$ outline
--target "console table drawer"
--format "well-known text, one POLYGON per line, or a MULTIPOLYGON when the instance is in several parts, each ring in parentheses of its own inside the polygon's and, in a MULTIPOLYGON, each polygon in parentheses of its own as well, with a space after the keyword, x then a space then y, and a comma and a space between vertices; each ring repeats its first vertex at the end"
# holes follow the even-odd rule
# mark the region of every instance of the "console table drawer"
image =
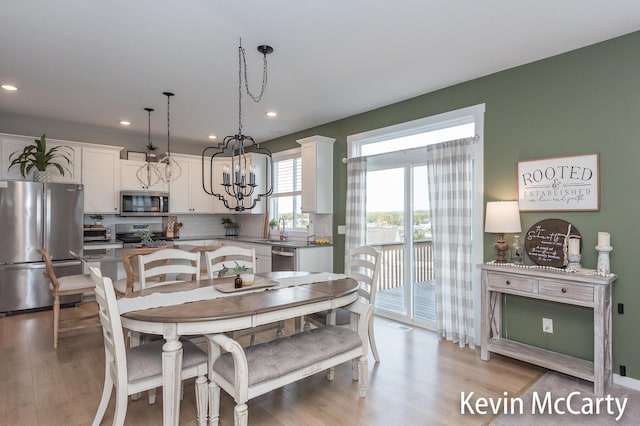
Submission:
POLYGON ((509 276, 500 274, 488 274, 488 284, 493 287, 497 287, 505 289, 509 289, 521 291, 532 292, 533 288, 533 280, 531 279, 513 276, 509 276))
POLYGON ((594 298, 594 290, 593 286, 585 285, 581 285, 551 281, 539 280, 539 293, 560 298, 564 298, 587 302, 593 302, 594 298))

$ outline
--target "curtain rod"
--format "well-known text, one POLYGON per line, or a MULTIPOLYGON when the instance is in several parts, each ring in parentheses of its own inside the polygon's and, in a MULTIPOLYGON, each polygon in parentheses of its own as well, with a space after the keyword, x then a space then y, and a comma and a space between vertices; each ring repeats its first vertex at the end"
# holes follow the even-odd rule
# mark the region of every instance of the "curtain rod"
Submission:
MULTIPOLYGON (((444 141, 438 142, 430 145, 453 142, 458 141, 466 141, 475 142, 479 141, 480 137, 477 133, 476 135, 472 137, 455 139, 444 141)), ((347 158, 343 158, 342 161, 343 164, 347 164, 349 160, 353 160, 358 159, 364 157, 376 157, 376 156, 388 154, 388 152, 384 152, 386 153, 374 154, 367 156, 353 157, 347 158)), ((417 148, 424 148, 422 147, 414 147, 417 148)))

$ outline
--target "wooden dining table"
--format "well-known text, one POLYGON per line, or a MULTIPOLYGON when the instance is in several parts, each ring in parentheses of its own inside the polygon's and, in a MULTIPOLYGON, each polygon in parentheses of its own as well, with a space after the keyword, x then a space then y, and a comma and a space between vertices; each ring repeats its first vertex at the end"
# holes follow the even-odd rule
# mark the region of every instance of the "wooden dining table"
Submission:
MULTIPOLYGON (((218 297, 208 299, 138 310, 131 310, 121 315, 122 323, 129 330, 151 334, 162 335, 165 340, 162 357, 163 379, 163 425, 177 425, 179 420, 181 382, 180 377, 182 361, 182 345, 179 338, 184 335, 202 335, 235 331, 254 327, 345 306, 357 300, 358 296, 358 282, 349 278, 334 278, 325 274, 317 274, 324 280, 299 285, 266 287, 261 291, 249 292, 250 287, 218 297)), ((224 282, 219 279, 202 279, 198 281, 188 281, 156 287, 131 294, 127 298, 139 298, 156 293, 165 293, 186 294, 182 292, 200 291, 204 288, 212 286, 217 289, 224 282)), ((260 279, 286 282, 286 279, 309 275, 308 280, 313 280, 313 274, 297 272, 276 272, 256 275, 256 283, 260 279)))

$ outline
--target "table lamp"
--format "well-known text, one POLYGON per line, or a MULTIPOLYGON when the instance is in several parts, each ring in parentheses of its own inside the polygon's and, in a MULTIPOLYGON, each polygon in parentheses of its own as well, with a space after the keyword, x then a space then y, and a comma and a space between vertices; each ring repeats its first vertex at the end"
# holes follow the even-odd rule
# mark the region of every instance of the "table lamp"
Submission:
POLYGON ((505 254, 509 247, 504 238, 504 233, 517 233, 521 232, 521 227, 518 203, 517 201, 500 201, 496 202, 488 202, 486 207, 485 232, 498 234, 498 239, 494 246, 497 253, 496 262, 501 263, 506 262, 505 254))

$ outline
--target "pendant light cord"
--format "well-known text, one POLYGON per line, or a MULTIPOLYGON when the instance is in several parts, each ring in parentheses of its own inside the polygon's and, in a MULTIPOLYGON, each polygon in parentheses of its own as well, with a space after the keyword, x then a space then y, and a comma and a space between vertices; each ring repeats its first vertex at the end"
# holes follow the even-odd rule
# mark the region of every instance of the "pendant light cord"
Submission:
POLYGON ((256 103, 260 102, 266 89, 268 77, 267 54, 272 51, 263 50, 263 64, 262 83, 260 92, 257 96, 251 93, 249 86, 247 74, 247 65, 246 61, 245 50, 242 46, 242 40, 241 38, 238 50, 238 93, 239 97, 238 110, 238 118, 239 116, 238 126, 239 130, 237 134, 242 135, 242 83, 243 79, 242 75, 244 70, 244 84, 247 95, 256 103))
POLYGON ((168 92, 163 92, 164 95, 167 96, 167 156, 170 156, 171 152, 170 147, 170 100, 171 96, 174 96, 174 93, 168 92))
POLYGON ((151 117, 151 112, 155 110, 151 108, 144 108, 148 113, 148 138, 147 151, 148 155, 149 155, 151 151, 155 149, 152 144, 151 141, 151 137, 150 133, 151 129, 151 120, 150 115, 151 117))

